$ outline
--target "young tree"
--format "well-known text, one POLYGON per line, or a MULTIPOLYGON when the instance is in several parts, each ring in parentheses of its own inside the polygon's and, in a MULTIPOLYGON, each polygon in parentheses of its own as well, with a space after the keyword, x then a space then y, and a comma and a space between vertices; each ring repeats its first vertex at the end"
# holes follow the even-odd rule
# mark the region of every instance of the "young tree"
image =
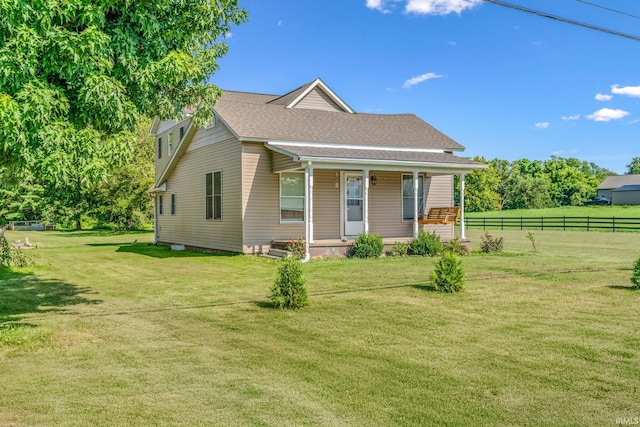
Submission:
POLYGON ((120 0, 45 0, 36 2, 0 1, 0 167, 8 168, 11 175, 17 182, 30 175, 38 177, 69 197, 64 198, 73 203, 113 166, 125 162, 135 137, 133 132, 138 116, 179 117, 184 106, 194 106, 193 120, 196 125, 203 125, 211 119, 213 106, 222 91, 207 82, 218 67, 217 61, 228 49, 222 40, 233 24, 240 24, 246 20, 248 14, 238 6, 238 0, 154 0, 142 1, 120 0))
MULTIPOLYGON (((480 212, 498 210, 500 207, 500 197, 498 192, 500 183, 500 177, 494 168, 489 162, 489 168, 476 170, 466 176, 465 181, 465 209, 471 212, 480 212)), ((484 157, 477 157, 473 160, 484 163, 488 163, 484 157)))

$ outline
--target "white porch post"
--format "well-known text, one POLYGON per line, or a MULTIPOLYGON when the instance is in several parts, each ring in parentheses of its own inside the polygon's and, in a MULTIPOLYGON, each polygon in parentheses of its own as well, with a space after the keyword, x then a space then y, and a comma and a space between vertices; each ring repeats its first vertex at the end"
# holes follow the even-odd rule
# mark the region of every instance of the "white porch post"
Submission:
POLYGON ((153 193, 154 205, 154 244, 158 244, 158 220, 157 216, 158 204, 158 197, 157 193, 153 193))
POLYGON ((365 168, 364 173, 364 180, 363 209, 364 234, 369 234, 369 218, 368 214, 369 208, 369 170, 365 168))
POLYGON ((463 172, 460 176, 460 195, 461 215, 460 236, 461 240, 465 240, 465 210, 464 206, 465 180, 465 175, 463 172))
POLYGON ((419 207, 419 191, 418 187, 419 183, 419 175, 417 171, 413 171, 413 179, 414 201, 414 214, 413 233, 413 237, 416 238, 418 237, 419 229, 418 219, 419 207))
POLYGON ((307 166, 308 170, 308 214, 309 232, 308 239, 310 243, 314 242, 314 237, 313 214, 313 199, 314 177, 314 170, 310 161, 307 166))

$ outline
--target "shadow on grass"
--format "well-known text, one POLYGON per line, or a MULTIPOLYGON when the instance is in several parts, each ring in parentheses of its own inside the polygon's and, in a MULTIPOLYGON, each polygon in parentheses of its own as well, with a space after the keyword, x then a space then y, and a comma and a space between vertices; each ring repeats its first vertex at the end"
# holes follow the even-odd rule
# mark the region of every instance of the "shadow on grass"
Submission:
POLYGON ((172 250, 167 246, 160 246, 142 242, 143 243, 134 244, 127 242, 115 242, 111 243, 93 243, 87 244, 87 246, 94 247, 117 247, 116 252, 123 253, 129 253, 147 256, 160 259, 169 258, 187 258, 210 257, 234 257, 239 256, 242 254, 228 253, 216 253, 187 250, 177 251, 172 250))
POLYGON ((80 295, 92 293, 88 288, 79 288, 74 285, 53 280, 45 280, 39 279, 32 274, 7 271, 0 271, 0 325, 17 322, 27 315, 32 314, 39 314, 51 312, 65 312, 68 306, 83 304, 100 304, 102 300, 92 300, 80 295))
POLYGON ((616 285, 610 285, 605 287, 618 290, 635 291, 639 291, 640 294, 640 290, 631 285, 630 286, 616 285))
POLYGON ((430 285, 411 285, 412 288, 417 289, 423 291, 433 292, 437 292, 437 290, 434 286, 429 284, 430 285))
POLYGON ((56 230, 57 235, 61 237, 85 237, 102 236, 100 237, 109 236, 131 236, 132 240, 136 238, 134 236, 141 235, 148 235, 154 233, 151 231, 141 230, 137 230, 131 231, 127 233, 123 232, 114 232, 110 230, 106 229, 96 229, 92 230, 56 230))

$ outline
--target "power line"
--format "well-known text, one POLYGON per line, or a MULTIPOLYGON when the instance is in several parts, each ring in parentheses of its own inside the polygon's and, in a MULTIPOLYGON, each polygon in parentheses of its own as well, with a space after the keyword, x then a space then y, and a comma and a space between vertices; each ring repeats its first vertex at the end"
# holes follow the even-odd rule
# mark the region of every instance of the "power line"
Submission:
POLYGON ((625 12, 600 5, 583 0, 576 0, 579 2, 596 7, 627 16, 640 19, 640 16, 635 15, 625 12))
POLYGON ((640 41, 640 36, 632 35, 601 27, 586 23, 581 22, 536 10, 531 9, 497 0, 483 0, 486 2, 532 14, 562 22, 606 33, 613 35, 630 39, 637 41, 640 41))

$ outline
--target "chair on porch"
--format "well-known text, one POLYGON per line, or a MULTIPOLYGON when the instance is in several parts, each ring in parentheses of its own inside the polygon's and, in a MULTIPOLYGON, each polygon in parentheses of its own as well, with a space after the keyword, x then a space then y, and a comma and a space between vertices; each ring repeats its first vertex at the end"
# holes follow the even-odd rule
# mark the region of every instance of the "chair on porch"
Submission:
POLYGON ((418 222, 420 224, 445 225, 455 225, 458 221, 460 214, 460 206, 454 207, 434 207, 430 208, 427 214, 419 217, 418 222))

